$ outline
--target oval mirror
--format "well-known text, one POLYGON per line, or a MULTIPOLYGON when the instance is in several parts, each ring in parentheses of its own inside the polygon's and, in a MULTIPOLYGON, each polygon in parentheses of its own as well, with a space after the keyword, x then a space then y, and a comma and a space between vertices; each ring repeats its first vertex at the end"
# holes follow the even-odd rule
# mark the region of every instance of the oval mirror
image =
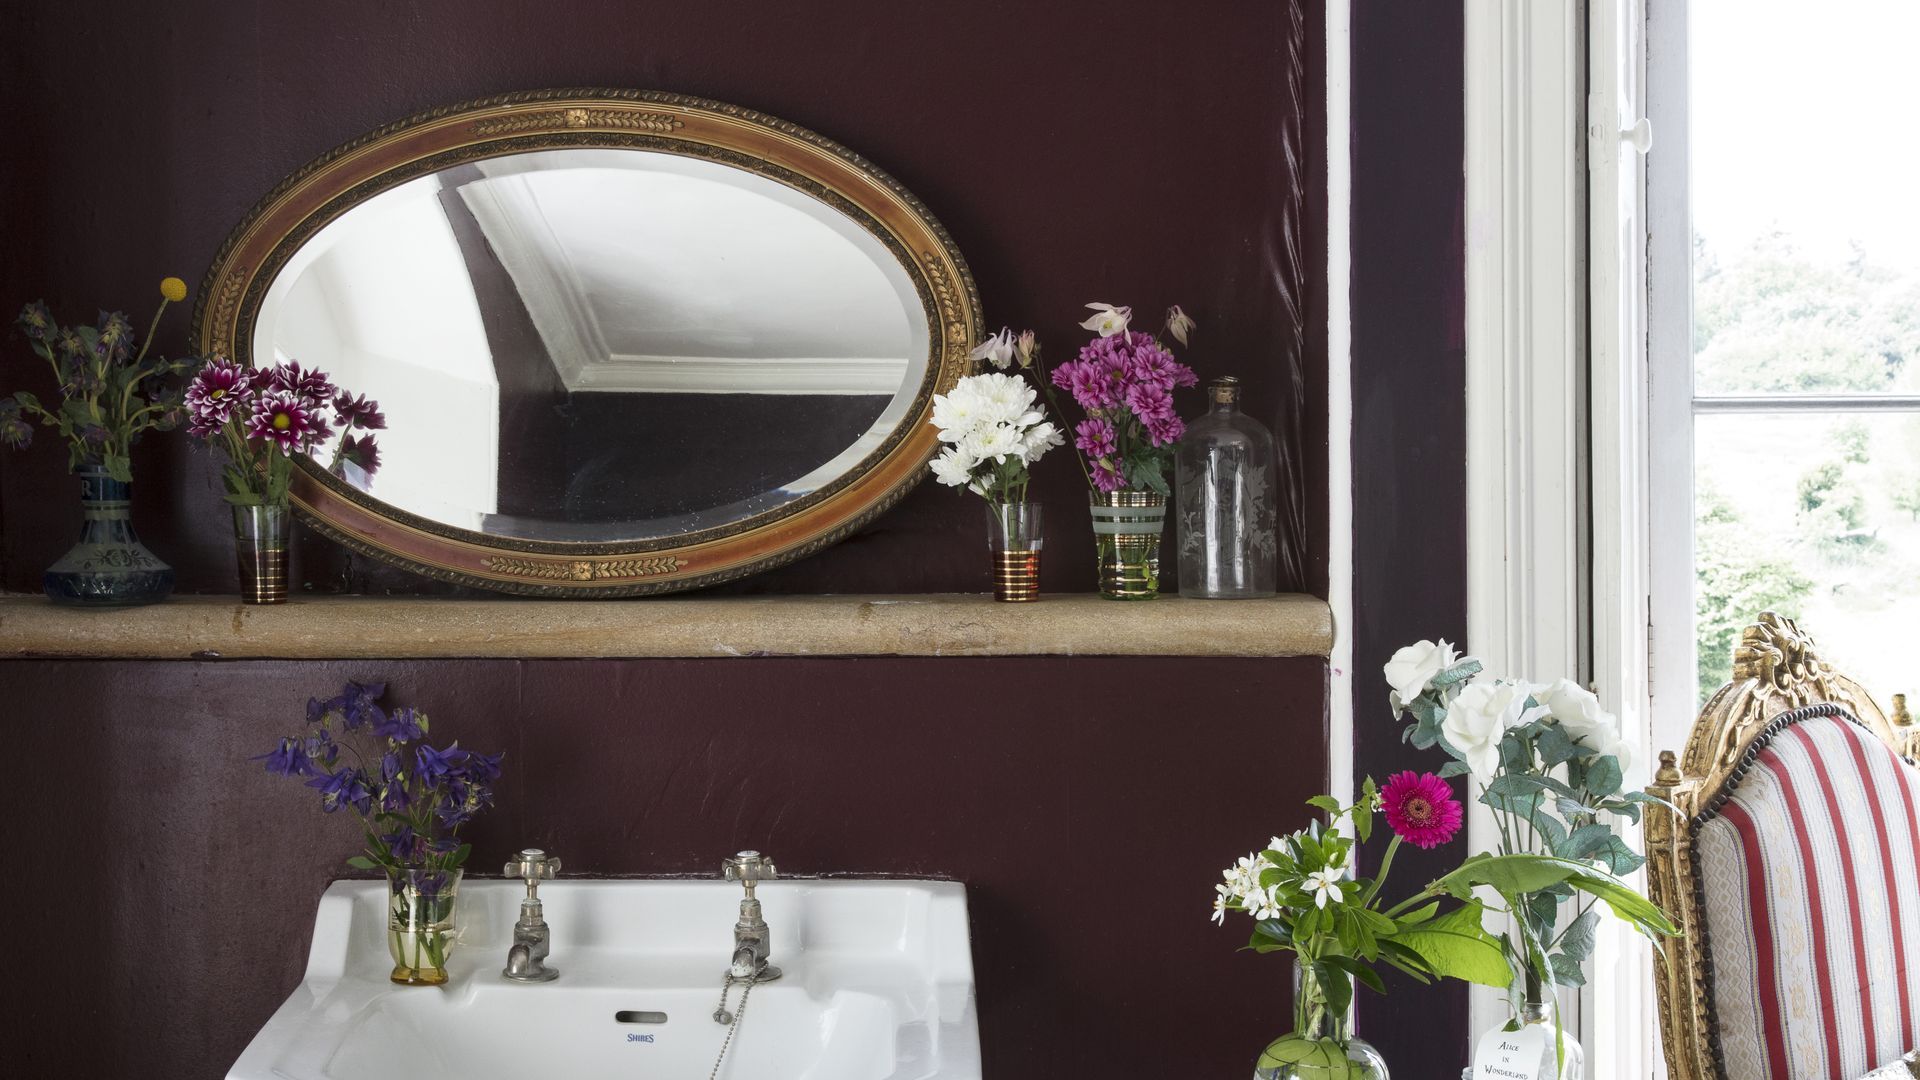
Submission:
POLYGON ((501 98, 414 117, 327 155, 280 186, 233 235, 212 269, 195 319, 201 351, 257 364, 295 360, 380 403, 387 420, 376 473, 302 458, 293 501, 312 526, 347 546, 443 580, 543 595, 624 595, 700 587, 799 558, 856 530, 918 483, 931 450, 930 401, 962 375, 979 328, 978 304, 963 260, 937 224, 901 186, 855 155, 796 126, 728 106, 658 93, 565 91, 501 98))

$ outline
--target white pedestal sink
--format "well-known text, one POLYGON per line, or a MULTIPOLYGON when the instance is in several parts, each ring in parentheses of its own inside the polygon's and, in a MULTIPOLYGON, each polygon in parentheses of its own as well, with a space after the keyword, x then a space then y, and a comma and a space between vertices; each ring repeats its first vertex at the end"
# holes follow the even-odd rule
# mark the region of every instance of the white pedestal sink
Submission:
MULTIPOLYGON (((524 886, 517 881, 473 880, 460 887, 460 939, 449 962, 451 981, 440 988, 402 987, 389 983, 384 882, 336 881, 321 899, 306 976, 229 1071, 229 1080, 450 1080, 541 1077, 706 1080, 728 1030, 713 1020, 731 950, 741 887, 721 881, 552 881, 539 889, 553 941, 550 963, 562 973, 554 983, 518 984, 501 975, 524 886)), ((957 882, 783 880, 758 885, 781 979, 755 986, 719 1076, 737 1080, 979 1080, 980 1060, 965 896, 957 882)))

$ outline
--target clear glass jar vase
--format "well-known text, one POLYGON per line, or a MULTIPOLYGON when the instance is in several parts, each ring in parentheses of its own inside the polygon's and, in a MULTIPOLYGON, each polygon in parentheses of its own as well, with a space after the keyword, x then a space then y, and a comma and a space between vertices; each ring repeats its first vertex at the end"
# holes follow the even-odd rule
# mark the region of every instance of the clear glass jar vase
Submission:
POLYGON ((1117 600, 1151 600, 1159 595, 1159 553, 1166 508, 1165 496, 1151 492, 1125 490, 1113 492, 1091 492, 1090 507, 1098 561, 1098 584, 1102 596, 1117 600))
MULTIPOLYGON (((1295 963, 1294 1030, 1270 1042, 1257 1061, 1253 1080, 1390 1080, 1384 1059, 1370 1044, 1352 1035, 1350 1018, 1344 1010, 1337 1011, 1329 1006, 1327 990, 1311 965, 1295 963)), ((1351 1000, 1351 976, 1336 973, 1333 977, 1347 980, 1347 999, 1351 1000)))
POLYGON ((1179 554, 1179 589, 1181 596, 1210 599, 1256 598, 1275 595, 1277 580, 1277 460, 1275 439, 1265 427, 1239 410, 1240 388, 1237 378, 1216 379, 1209 385, 1210 411, 1189 426, 1176 451, 1176 493, 1179 554))
POLYGON ((1040 555, 1044 546, 1044 514, 1041 504, 1029 502, 989 503, 987 507, 988 527, 988 545, 991 558, 995 600, 1006 602, 1033 602, 1039 598, 1040 555))
POLYGON ((1502 1027, 1485 1033, 1475 1042, 1474 1069, 1487 1062, 1497 1068, 1505 1066, 1548 1080, 1558 1075, 1559 1080, 1584 1080, 1584 1048, 1574 1033, 1557 1024, 1547 997, 1548 990, 1534 972, 1528 971, 1517 1003, 1512 1020, 1502 1027), (1515 1032, 1531 1033, 1525 1041, 1513 1039, 1515 1032), (1556 1033, 1562 1036, 1558 1055, 1555 1048, 1556 1033), (1523 1054, 1528 1060, 1518 1060, 1523 1054))
POLYGON ((289 508, 284 505, 237 505, 232 508, 241 600, 245 603, 266 605, 286 603, 288 595, 288 572, 287 551, 289 508))
POLYGON ((122 607, 149 604, 165 599, 174 588, 175 571, 142 544, 132 524, 130 483, 112 478, 103 466, 85 466, 75 471, 81 482, 82 524, 79 541, 42 574, 43 592, 56 604, 89 607, 122 607))
POLYGON ((407 868, 388 871, 389 903, 388 949, 395 965, 389 977, 396 984, 435 986, 448 982, 447 959, 457 936, 456 900, 463 874, 461 870, 407 868))

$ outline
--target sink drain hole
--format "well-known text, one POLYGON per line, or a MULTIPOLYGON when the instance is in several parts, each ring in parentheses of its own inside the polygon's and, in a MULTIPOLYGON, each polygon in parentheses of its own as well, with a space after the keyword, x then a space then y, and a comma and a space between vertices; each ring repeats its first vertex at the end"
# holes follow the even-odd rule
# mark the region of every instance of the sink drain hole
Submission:
POLYGON ((616 1022, 627 1024, 665 1024, 668 1020, 668 1016, 665 1012, 653 1011, 622 1010, 615 1013, 616 1022))

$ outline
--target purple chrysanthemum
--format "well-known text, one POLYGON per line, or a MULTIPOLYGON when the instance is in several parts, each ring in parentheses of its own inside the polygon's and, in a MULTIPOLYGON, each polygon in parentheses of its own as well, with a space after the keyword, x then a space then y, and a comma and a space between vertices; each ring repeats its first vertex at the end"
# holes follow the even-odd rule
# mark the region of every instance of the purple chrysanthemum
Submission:
POLYGON ((1112 423, 1104 418, 1095 417, 1081 422, 1075 427, 1076 447, 1091 458, 1111 457, 1116 451, 1116 436, 1112 423))
POLYGON ((250 415, 249 405, 254 395, 252 373, 235 363, 216 358, 205 365, 189 384, 184 401, 190 418, 189 431, 195 438, 207 438, 222 428, 234 417, 250 415))
POLYGON ((272 390, 262 393, 256 400, 248 422, 247 437, 253 440, 270 440, 285 454, 298 452, 329 433, 328 425, 311 403, 299 395, 285 390, 272 390))
POLYGON ((386 428, 386 420, 380 410, 377 402, 363 395, 355 395, 346 391, 339 391, 334 398, 333 407, 340 424, 350 430, 377 430, 386 428))
POLYGON ((380 455, 375 439, 371 434, 357 436, 349 435, 342 439, 337 456, 340 461, 351 462, 370 478, 380 467, 380 455))
POLYGON ((298 396, 311 411, 328 403, 336 395, 336 389, 326 374, 316 369, 305 369, 296 361, 289 361, 260 372, 256 377, 256 387, 280 391, 298 396))

